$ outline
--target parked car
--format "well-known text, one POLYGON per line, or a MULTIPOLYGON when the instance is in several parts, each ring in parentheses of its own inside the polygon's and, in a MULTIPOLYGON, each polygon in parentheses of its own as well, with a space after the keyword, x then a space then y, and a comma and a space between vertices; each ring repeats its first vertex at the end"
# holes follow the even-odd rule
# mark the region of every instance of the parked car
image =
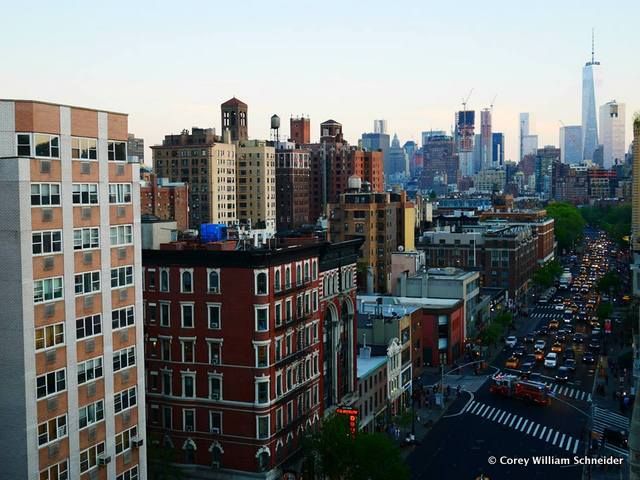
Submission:
POLYGON ((548 368, 555 368, 557 365, 557 353, 555 352, 551 352, 546 355, 546 356, 544 360, 544 366, 548 368))
POLYGON ((513 348, 516 346, 517 342, 517 337, 513 336, 508 336, 505 341, 505 343, 508 347, 513 348))

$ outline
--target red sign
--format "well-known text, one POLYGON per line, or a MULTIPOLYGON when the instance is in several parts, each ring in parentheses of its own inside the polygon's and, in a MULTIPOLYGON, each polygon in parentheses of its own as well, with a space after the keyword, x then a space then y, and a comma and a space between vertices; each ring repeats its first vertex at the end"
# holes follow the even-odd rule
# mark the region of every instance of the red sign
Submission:
POLYGON ((336 409, 336 414, 348 416, 349 424, 349 428, 350 434, 353 438, 356 434, 358 429, 358 422, 357 420, 359 412, 357 409, 349 408, 340 408, 342 407, 336 409))
POLYGON ((611 320, 610 319, 606 319, 608 320, 605 320, 604 328, 605 332, 606 333, 610 334, 612 330, 611 320))

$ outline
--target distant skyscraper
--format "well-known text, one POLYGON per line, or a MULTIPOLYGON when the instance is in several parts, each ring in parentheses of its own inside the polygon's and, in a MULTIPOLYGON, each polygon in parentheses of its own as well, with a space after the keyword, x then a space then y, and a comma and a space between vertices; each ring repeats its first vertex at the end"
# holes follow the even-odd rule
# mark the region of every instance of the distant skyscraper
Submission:
POLYGON ((519 153, 519 158, 520 162, 526 155, 532 154, 536 154, 538 146, 538 140, 537 135, 531 135, 531 120, 529 112, 525 112, 519 114, 519 140, 520 144, 519 153))
POLYGON ((428 131, 425 131, 421 132, 421 146, 424 147, 428 142, 431 137, 436 136, 444 136, 448 134, 444 131, 440 130, 432 130, 428 131))
POLYGON ((617 163, 623 163, 625 156, 625 104, 617 102, 614 100, 600 107, 600 142, 603 147, 603 168, 608 169, 617 163))
POLYGON ((409 159, 404 149, 401 146, 397 134, 394 134, 393 140, 389 149, 387 161, 390 164, 388 169, 391 175, 408 175, 409 171, 409 159))
POLYGON ((595 61, 593 34, 592 36, 592 54, 591 61, 587 62, 583 68, 582 83, 582 132, 583 160, 592 160, 594 151, 598 148, 598 128, 596 114, 596 103, 595 80, 599 70, 600 62, 595 61))
POLYGON ((387 120, 381 119, 377 120, 374 120, 374 133, 385 134, 387 133, 387 120))
POLYGON ((481 112, 481 133, 480 131, 481 139, 481 168, 483 169, 493 167, 493 163, 492 146, 493 146, 492 139, 492 113, 490 109, 483 109, 481 112))
POLYGON ((497 132, 492 134, 492 162, 495 167, 498 167, 504 165, 504 134, 497 132))
POLYGON ((463 176, 473 176, 476 172, 475 166, 473 160, 475 116, 475 111, 458 111, 456 114, 456 139, 457 149, 459 153, 460 171, 463 176))
POLYGON ((383 158, 384 172, 387 177, 392 173, 389 167, 388 158, 390 143, 390 136, 385 133, 364 133, 362 136, 362 148, 368 151, 372 151, 381 150, 383 153, 383 158))
POLYGON ((560 128, 560 137, 561 163, 572 164, 580 164, 582 161, 583 150, 582 145, 582 128, 579 124, 574 126, 564 126, 560 128))
POLYGON ((415 161, 416 157, 416 153, 418 149, 418 146, 414 140, 408 140, 402 147, 407 157, 409 164, 409 172, 412 176, 415 171, 416 167, 416 163, 415 161))

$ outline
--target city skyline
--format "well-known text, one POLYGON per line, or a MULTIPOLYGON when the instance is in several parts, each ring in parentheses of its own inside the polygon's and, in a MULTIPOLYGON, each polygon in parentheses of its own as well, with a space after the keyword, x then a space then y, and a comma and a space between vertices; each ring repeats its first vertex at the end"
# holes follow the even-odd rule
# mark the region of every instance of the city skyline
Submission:
MULTIPOLYGON (((505 132, 505 159, 518 160, 518 112, 529 111, 535 115, 542 144, 558 144, 559 119, 568 125, 580 123, 580 69, 590 57, 591 26, 596 29, 598 58, 604 63, 604 86, 598 91, 602 103, 614 98, 629 105, 628 125, 640 95, 632 86, 640 75, 640 67, 632 62, 633 43, 620 40, 620 32, 632 31, 633 10, 640 14, 638 5, 626 1, 626 13, 614 26, 601 21, 603 12, 595 2, 575 8, 554 5, 554 18, 544 20, 553 37, 539 36, 534 24, 546 15, 546 2, 531 8, 526 19, 531 28, 521 28, 519 7, 500 2, 489 12, 470 4, 467 9, 469 21, 464 31, 447 27, 460 24, 455 12, 431 8, 407 1, 381 19, 380 13, 340 4, 341 16, 333 18, 331 6, 311 7, 304 18, 294 9, 275 9, 256 3, 248 6, 243 35, 235 35, 233 44, 226 40, 233 30, 219 19, 238 13, 229 6, 199 5, 197 17, 189 10, 168 12, 164 3, 151 10, 142 5, 127 5, 127 18, 114 14, 120 10, 98 7, 93 21, 51 36, 54 19, 74 21, 80 14, 70 7, 53 8, 41 2, 39 18, 28 19, 38 34, 21 40, 21 51, 12 50, 8 41, 0 49, 5 62, 21 75, 3 79, 3 94, 9 98, 28 98, 128 112, 132 116, 131 130, 146 140, 146 146, 160 143, 165 133, 195 126, 220 128, 217 114, 220 103, 236 95, 251 106, 251 138, 268 138, 270 116, 276 112, 283 118, 304 113, 312 118, 312 137, 316 138, 320 122, 333 118, 343 123, 345 137, 354 144, 363 132, 371 131, 373 119, 387 119, 390 134, 397 133, 401 141, 418 140, 422 130, 450 130, 463 97, 474 87, 468 108, 480 111, 497 95, 493 116, 494 131, 505 132), (405 77, 381 70, 380 54, 408 67, 405 77), (64 56, 42 56, 42 42, 46 39, 55 50, 69 52, 64 56), (495 10, 500 12, 500 32, 481 26, 494 19, 495 10), (298 70, 296 82, 279 73, 284 64, 298 70), (64 86, 43 80, 63 73, 69 82, 64 86), (202 60, 201 45, 211 45, 210 63, 202 60), (472 47, 480 41, 492 52, 488 57, 472 47), (172 22, 171 36, 158 26, 172 22), (326 56, 334 58, 327 68, 319 67, 326 56), (272 29, 280 22, 282 32, 274 36, 272 29), (521 73, 535 64, 530 76, 521 73), (99 95, 87 85, 98 85, 99 95), (421 59, 427 52, 430 60, 426 64, 421 59)), ((12 20, 2 33, 15 39, 27 18, 18 6, 9 5, 4 10, 12 20)))

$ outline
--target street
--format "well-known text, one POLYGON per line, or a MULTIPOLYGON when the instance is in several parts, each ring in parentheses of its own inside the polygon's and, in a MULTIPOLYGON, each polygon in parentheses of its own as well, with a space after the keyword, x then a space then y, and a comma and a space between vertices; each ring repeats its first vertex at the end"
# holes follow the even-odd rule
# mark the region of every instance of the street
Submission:
MULTIPOLYGON (((492 479, 513 478, 525 479, 544 478, 581 479, 584 466, 573 463, 573 457, 587 455, 591 446, 595 455, 626 459, 625 449, 602 441, 604 429, 628 430, 628 418, 620 413, 595 406, 596 377, 604 378, 605 373, 598 366, 605 354, 613 352, 614 344, 602 332, 601 325, 593 318, 600 299, 594 284, 609 267, 606 255, 601 254, 604 248, 598 245, 598 237, 588 237, 584 255, 575 259, 565 268, 575 276, 572 287, 552 292, 547 300, 540 300, 523 316, 517 319, 513 330, 504 334, 516 336, 515 346, 504 346, 491 364, 492 372, 480 378, 448 376, 445 381, 452 385, 461 384, 464 391, 407 459, 415 479, 440 478, 473 479, 483 474, 492 479), (547 384, 549 405, 537 405, 518 398, 502 396, 489 391, 495 375, 509 375, 547 384), (532 465, 533 458, 543 456, 553 459, 569 459, 570 465, 532 465), (557 361, 546 366, 544 360, 552 350, 557 353, 557 361), (530 462, 525 465, 506 462, 530 462)), ((619 472, 619 467, 609 466, 609 473, 619 472)))

